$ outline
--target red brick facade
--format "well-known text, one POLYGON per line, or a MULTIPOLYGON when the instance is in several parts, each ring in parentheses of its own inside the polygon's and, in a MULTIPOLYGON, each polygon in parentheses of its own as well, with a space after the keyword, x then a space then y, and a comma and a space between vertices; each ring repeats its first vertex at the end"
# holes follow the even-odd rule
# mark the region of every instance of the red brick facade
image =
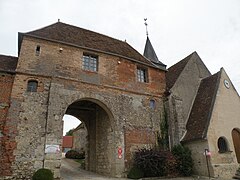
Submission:
POLYGON ((10 100, 12 87, 14 79, 14 75, 6 74, 1 72, 0 77, 0 127, 0 131, 2 135, 2 138, 0 135, 0 143, 1 141, 0 148, 1 151, 0 156, 0 162, 1 166, 0 170, 0 174, 4 176, 7 175, 11 175, 11 164, 14 160, 13 150, 16 148, 16 143, 12 136, 12 135, 16 134, 16 130, 15 126, 12 126, 6 125, 7 117, 8 110, 10 106, 10 100), (11 138, 10 135, 9 135, 11 132, 11 138))

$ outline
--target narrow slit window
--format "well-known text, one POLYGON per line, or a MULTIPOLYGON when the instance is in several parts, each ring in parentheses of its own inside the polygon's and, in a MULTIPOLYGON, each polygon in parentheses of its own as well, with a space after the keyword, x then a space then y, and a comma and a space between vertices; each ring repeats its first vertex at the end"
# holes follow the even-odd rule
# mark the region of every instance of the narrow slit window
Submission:
POLYGON ((151 109, 155 109, 155 100, 151 99, 153 100, 150 100, 150 107, 151 109))
POLYGON ((35 52, 36 56, 39 56, 40 55, 40 51, 41 49, 40 45, 37 45, 36 47, 36 51, 35 52))
POLYGON ((37 92, 38 82, 34 80, 30 80, 29 82, 28 80, 27 88, 27 92, 37 92))

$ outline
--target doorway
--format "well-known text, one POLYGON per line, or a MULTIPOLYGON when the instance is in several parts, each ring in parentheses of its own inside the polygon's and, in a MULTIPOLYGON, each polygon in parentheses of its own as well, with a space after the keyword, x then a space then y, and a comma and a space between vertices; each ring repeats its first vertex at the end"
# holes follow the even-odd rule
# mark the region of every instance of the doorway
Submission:
POLYGON ((232 137, 235 151, 238 163, 240 163, 240 133, 239 129, 236 129, 236 128, 232 130, 232 137))

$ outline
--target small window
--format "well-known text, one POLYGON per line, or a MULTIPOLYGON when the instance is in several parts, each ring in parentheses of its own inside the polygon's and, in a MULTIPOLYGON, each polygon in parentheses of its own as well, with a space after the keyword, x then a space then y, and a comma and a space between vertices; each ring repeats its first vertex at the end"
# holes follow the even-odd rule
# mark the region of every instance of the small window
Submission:
POLYGON ((37 45, 36 47, 36 51, 35 52, 36 56, 39 56, 40 54, 40 49, 41 49, 40 45, 37 45))
POLYGON ((88 55, 84 54, 83 57, 82 67, 84 70, 93 71, 97 71, 98 69, 98 57, 93 55, 88 55))
POLYGON ((37 90, 38 82, 34 80, 30 80, 29 82, 28 80, 27 88, 27 92, 37 92, 37 90))
POLYGON ((147 70, 143 68, 137 68, 137 74, 138 82, 147 82, 147 70))
POLYGON ((229 150, 228 147, 227 141, 224 137, 220 137, 218 140, 218 148, 220 153, 223 153, 228 151, 229 150))
POLYGON ((151 109, 155 109, 155 100, 150 100, 150 107, 151 109))

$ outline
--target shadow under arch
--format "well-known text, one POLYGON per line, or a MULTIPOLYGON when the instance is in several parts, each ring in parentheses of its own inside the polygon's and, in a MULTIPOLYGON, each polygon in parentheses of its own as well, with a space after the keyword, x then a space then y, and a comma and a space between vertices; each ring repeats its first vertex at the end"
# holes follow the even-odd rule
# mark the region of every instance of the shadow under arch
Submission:
POLYGON ((110 176, 114 175, 115 171, 115 159, 114 155, 115 149, 114 144, 115 140, 115 136, 113 126, 114 121, 113 115, 109 108, 102 102, 96 99, 90 98, 82 98, 76 101, 75 101, 69 105, 66 109, 65 114, 71 115, 77 118, 83 122, 86 127, 88 134, 86 140, 87 141, 85 149, 86 149, 86 155, 85 164, 86 170, 92 171, 101 174, 110 176))

